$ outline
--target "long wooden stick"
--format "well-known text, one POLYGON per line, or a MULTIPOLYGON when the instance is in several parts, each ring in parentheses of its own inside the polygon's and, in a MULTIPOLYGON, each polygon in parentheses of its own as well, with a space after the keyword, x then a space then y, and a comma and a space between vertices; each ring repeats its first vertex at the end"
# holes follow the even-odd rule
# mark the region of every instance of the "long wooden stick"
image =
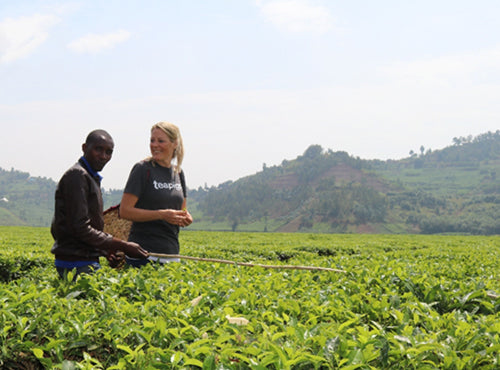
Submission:
POLYGON ((324 267, 307 266, 291 265, 268 265, 240 262, 220 259, 197 257, 187 256, 175 254, 169 254, 149 253, 149 255, 153 257, 164 258, 176 258, 183 259, 200 261, 221 263, 226 264, 231 264, 252 267, 259 267, 271 269, 285 269, 308 270, 331 271, 331 272, 346 273, 347 271, 343 270, 324 267))

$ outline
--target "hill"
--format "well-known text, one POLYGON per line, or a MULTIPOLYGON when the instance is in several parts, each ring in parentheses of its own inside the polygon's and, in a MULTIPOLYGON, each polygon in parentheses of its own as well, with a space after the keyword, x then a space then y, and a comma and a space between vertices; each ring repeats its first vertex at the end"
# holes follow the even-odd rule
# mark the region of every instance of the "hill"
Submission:
MULTIPOLYGON (((52 219, 54 207, 54 195, 57 184, 51 179, 43 177, 31 177, 29 173, 12 169, 8 171, 0 168, 0 225, 25 226, 36 226, 45 227, 49 226, 52 219)), ((104 204, 106 208, 120 202, 122 190, 108 190, 103 193, 104 204)))
POLYGON ((291 161, 284 160, 280 166, 264 167, 262 171, 234 182, 227 182, 215 187, 190 192, 190 204, 196 221, 192 228, 241 230, 250 231, 393 233, 447 233, 500 234, 500 182, 496 176, 500 168, 500 131, 467 138, 454 138, 452 146, 436 151, 420 149, 420 154, 411 152, 410 157, 396 161, 364 160, 350 156, 347 152, 327 150, 318 145, 311 145, 302 155, 291 161))
MULTIPOLYGON (((364 160, 342 151, 325 150, 320 145, 312 145, 294 160, 283 160, 280 165, 268 167, 264 164, 261 172, 233 181, 229 181, 210 188, 190 189, 188 205, 196 221, 188 228, 196 230, 224 230, 286 232, 363 233, 445 233, 500 234, 500 131, 484 133, 476 137, 454 138, 451 146, 434 151, 421 147, 419 153, 411 152, 409 157, 398 160, 364 160)), ((0 225, 49 226, 53 212, 56 183, 52 179, 31 177, 27 172, 0 169, 0 225)), ((119 203, 123 190, 111 190, 103 193, 105 208, 119 203)))
POLYGON ((28 173, 17 171, 13 169, 9 171, 0 168, 0 225, 35 226, 48 226, 53 212, 53 204, 55 184, 52 180, 46 178, 32 177, 28 173))

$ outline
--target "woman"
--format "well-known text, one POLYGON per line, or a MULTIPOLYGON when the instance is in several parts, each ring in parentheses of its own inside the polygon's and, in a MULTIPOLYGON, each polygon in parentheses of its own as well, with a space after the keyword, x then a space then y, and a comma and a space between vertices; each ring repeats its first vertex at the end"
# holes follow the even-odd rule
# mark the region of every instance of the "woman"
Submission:
MULTIPOLYGON (((178 127, 172 123, 160 122, 152 126, 150 144, 151 157, 136 163, 132 169, 125 187, 120 206, 120 217, 133 221, 128 241, 133 241, 139 244, 149 252, 164 254, 179 254, 178 236, 180 227, 185 227, 191 224, 193 220, 186 208, 186 190, 184 174, 181 168, 184 152, 182 138, 178 127)), ((134 266, 140 266, 146 264, 148 260, 127 258, 127 262, 134 266)), ((150 255, 149 260, 163 262, 178 261, 174 258, 156 258, 150 255)))

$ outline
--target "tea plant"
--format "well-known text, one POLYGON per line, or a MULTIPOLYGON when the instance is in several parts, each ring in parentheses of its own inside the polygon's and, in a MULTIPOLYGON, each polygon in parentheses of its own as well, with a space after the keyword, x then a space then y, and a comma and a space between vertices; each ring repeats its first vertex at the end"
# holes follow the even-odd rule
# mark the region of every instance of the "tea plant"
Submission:
POLYGON ((0 284, 0 367, 20 368, 141 369, 195 368, 208 369, 492 369, 500 367, 500 282, 498 278, 500 246, 500 237, 347 235, 187 232, 181 234, 181 252, 186 255, 264 264, 321 266, 345 270, 346 273, 253 267, 186 260, 164 266, 150 265, 140 269, 111 270, 102 260, 104 267, 95 274, 80 276, 74 284, 57 278, 49 250, 52 242, 45 229, 0 228, 1 259, 14 261, 25 255, 39 262, 0 284))

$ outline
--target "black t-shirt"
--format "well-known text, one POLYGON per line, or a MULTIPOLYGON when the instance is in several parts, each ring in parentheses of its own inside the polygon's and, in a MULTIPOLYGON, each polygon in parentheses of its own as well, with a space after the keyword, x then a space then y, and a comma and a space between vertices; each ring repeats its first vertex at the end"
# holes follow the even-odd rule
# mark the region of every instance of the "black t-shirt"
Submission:
MULTIPOLYGON (((174 172, 173 167, 169 168, 163 167, 157 164, 153 165, 151 161, 142 161, 134 165, 129 176, 124 192, 132 194, 138 197, 136 208, 152 210, 163 209, 173 209, 180 210, 186 195, 184 176, 184 172, 178 173, 174 172)), ((178 236, 179 232, 179 226, 171 224, 163 220, 157 220, 145 222, 133 222, 128 240, 138 243, 145 249, 150 252, 168 254, 179 254, 179 248, 178 236)))

